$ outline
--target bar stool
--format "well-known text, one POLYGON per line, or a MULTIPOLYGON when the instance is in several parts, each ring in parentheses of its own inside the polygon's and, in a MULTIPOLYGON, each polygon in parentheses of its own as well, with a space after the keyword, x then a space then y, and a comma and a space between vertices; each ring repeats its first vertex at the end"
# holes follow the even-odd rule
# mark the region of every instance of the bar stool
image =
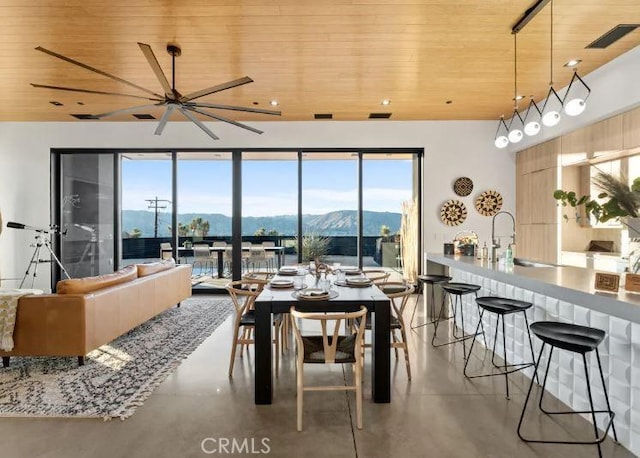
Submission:
MULTIPOLYGON (((476 298, 476 302, 480 309, 480 320, 476 329, 476 336, 478 332, 485 312, 488 312, 497 314, 497 328, 494 335, 493 352, 491 361, 494 367, 501 370, 499 373, 487 373, 472 375, 467 375, 467 369, 470 358, 466 360, 463 371, 466 378, 477 378, 504 375, 506 388, 506 398, 509 399, 509 387, 508 374, 530 367, 535 366, 535 356, 533 350, 532 341, 526 314, 526 310, 532 307, 533 303, 507 298, 488 296, 484 297, 476 298), (529 362, 513 364, 507 364, 506 353, 506 337, 504 316, 521 312, 523 315, 528 335, 532 360, 529 362), (502 319, 502 333, 504 353, 504 364, 500 366, 495 363, 496 344, 501 321, 502 319)), ((475 342, 475 338, 472 342, 469 353, 471 356, 475 342)), ((535 376, 539 383, 536 372, 535 376)))
POLYGON ((604 340, 606 333, 600 329, 566 323, 545 321, 531 323, 530 329, 543 343, 535 367, 537 371, 544 349, 547 344, 551 346, 547 362, 542 388, 542 392, 539 402, 539 407, 542 412, 548 415, 575 414, 583 414, 590 413, 592 420, 596 439, 592 441, 553 441, 526 439, 522 436, 521 429, 526 409, 533 387, 533 378, 530 385, 520 419, 517 432, 520 439, 526 442, 539 443, 574 444, 597 444, 599 456, 602 457, 601 444, 607 436, 610 427, 613 431, 614 439, 618 441, 613 421, 615 414, 611 409, 599 354, 598 345, 604 340), (551 358, 555 347, 581 354, 584 366, 588 397, 591 410, 583 411, 570 411, 548 412, 543 408, 542 404, 551 358), (595 350, 606 403, 607 410, 594 410, 586 354, 595 350), (602 436, 598 437, 598 430, 595 413, 608 413, 609 420, 602 436))
POLYGON ((427 306, 429 310, 429 314, 431 317, 435 317, 435 295, 434 293, 435 285, 449 282, 452 278, 448 276, 440 275, 419 275, 418 280, 421 286, 419 290, 410 322, 410 328, 414 329, 434 323, 434 321, 428 321, 424 323, 413 326, 414 319, 418 305, 419 299, 427 285, 431 285, 430 301, 427 299, 427 306))
MULTIPOLYGON (((440 310, 438 317, 434 322, 434 332, 431 343, 433 347, 439 347, 448 345, 459 342, 463 342, 463 358, 467 359, 465 341, 470 338, 474 338, 477 334, 465 334, 464 323, 464 314, 462 304, 462 296, 474 293, 477 299, 477 291, 480 290, 481 286, 473 284, 454 282, 440 284, 445 294, 443 297, 440 310), (437 331, 440 321, 449 320, 454 319, 453 338, 446 342, 438 344, 434 343, 437 336, 437 331), (462 335, 458 337, 455 330, 456 311, 459 305, 460 309, 460 315, 461 319, 462 335), (446 301, 447 296, 452 307, 453 315, 443 319, 443 315, 446 301), (453 304, 450 296, 454 296, 453 304)), ((481 319, 480 322, 481 332, 484 339, 484 329, 481 319)), ((485 339, 485 347, 486 345, 486 337, 485 339)))

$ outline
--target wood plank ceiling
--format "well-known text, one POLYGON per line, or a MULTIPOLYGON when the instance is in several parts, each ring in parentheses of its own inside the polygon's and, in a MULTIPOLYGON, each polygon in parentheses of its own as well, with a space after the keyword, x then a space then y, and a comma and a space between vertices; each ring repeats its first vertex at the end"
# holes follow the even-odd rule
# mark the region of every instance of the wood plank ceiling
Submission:
MULTIPOLYGON (((268 101, 278 99, 283 120, 313 120, 316 113, 332 113, 335 120, 365 120, 371 112, 391 112, 391 120, 495 119, 512 111, 514 84, 512 27, 535 0, 198 0, 191 1, 169 0, 0 0, 0 38, 3 42, 0 63, 0 88, 2 95, 0 121, 74 121, 73 113, 96 114, 143 103, 126 97, 83 94, 30 87, 34 83, 116 92, 137 93, 132 88, 34 50, 39 45, 155 91, 163 92, 136 42, 149 43, 171 82, 171 58, 166 51, 167 43, 178 43, 183 55, 176 60, 176 88, 184 94, 247 75, 256 82, 198 99, 203 102, 271 108, 268 101), (391 99, 390 106, 381 106, 381 99, 391 99)), ((584 47, 619 23, 640 23, 639 0, 554 0, 554 81, 557 88, 567 85, 572 72, 562 65, 571 58, 583 59, 579 69, 583 76, 640 43, 640 28, 603 50, 584 47)), ((550 18, 548 5, 518 35, 518 93, 540 99, 546 95, 550 76, 550 18)), ((274 120, 269 116, 234 112, 231 117, 237 120, 274 120)), ((136 120, 130 113, 109 119, 117 121, 136 120)), ((144 109, 159 119, 163 108, 144 109)))

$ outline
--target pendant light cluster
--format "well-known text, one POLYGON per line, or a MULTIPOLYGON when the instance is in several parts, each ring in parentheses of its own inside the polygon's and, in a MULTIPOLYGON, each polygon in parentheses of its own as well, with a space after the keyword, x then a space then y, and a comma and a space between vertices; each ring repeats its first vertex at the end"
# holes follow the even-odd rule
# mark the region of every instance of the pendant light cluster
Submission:
POLYGON ((519 143, 525 136, 536 136, 542 129, 541 124, 546 127, 552 127, 558 124, 562 117, 562 112, 569 116, 577 116, 584 112, 586 105, 586 101, 590 94, 591 90, 578 74, 576 68, 564 98, 560 97, 553 86, 553 0, 551 0, 550 11, 550 77, 549 90, 541 111, 532 95, 523 119, 518 110, 518 100, 523 98, 517 94, 517 34, 521 29, 511 29, 514 36, 514 111, 508 127, 502 115, 500 119, 494 141, 496 148, 504 148, 510 143, 519 143))

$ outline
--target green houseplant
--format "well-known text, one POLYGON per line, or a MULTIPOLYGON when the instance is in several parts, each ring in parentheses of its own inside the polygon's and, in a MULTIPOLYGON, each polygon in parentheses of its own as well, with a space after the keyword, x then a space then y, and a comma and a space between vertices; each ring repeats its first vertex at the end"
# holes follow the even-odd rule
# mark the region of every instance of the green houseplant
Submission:
MULTIPOLYGON (((629 186, 624 176, 619 177, 605 172, 599 172, 593 179, 593 183, 602 191, 597 197, 598 200, 592 199, 590 195, 585 195, 578 197, 574 191, 566 191, 559 189, 554 192, 553 197, 564 207, 569 206, 574 208, 583 207, 587 215, 592 215, 598 221, 603 223, 617 218, 622 224, 629 225, 620 218, 636 218, 640 216, 640 177, 634 179, 633 184, 629 186)), ((564 215, 564 219, 568 219, 568 215, 564 215)))

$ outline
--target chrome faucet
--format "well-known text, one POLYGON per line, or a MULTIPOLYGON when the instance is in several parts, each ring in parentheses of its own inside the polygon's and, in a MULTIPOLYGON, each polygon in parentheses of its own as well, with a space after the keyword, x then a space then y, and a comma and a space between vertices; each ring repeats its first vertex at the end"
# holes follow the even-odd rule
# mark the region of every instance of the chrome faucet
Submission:
POLYGON ((492 221, 491 239, 492 243, 491 250, 491 258, 492 262, 497 262, 497 248, 501 248, 499 237, 495 237, 495 220, 497 216, 501 214, 505 214, 510 216, 512 221, 512 233, 511 237, 512 241, 511 244, 514 245, 516 241, 515 235, 515 218, 510 212, 506 211, 500 211, 493 216, 492 221))

